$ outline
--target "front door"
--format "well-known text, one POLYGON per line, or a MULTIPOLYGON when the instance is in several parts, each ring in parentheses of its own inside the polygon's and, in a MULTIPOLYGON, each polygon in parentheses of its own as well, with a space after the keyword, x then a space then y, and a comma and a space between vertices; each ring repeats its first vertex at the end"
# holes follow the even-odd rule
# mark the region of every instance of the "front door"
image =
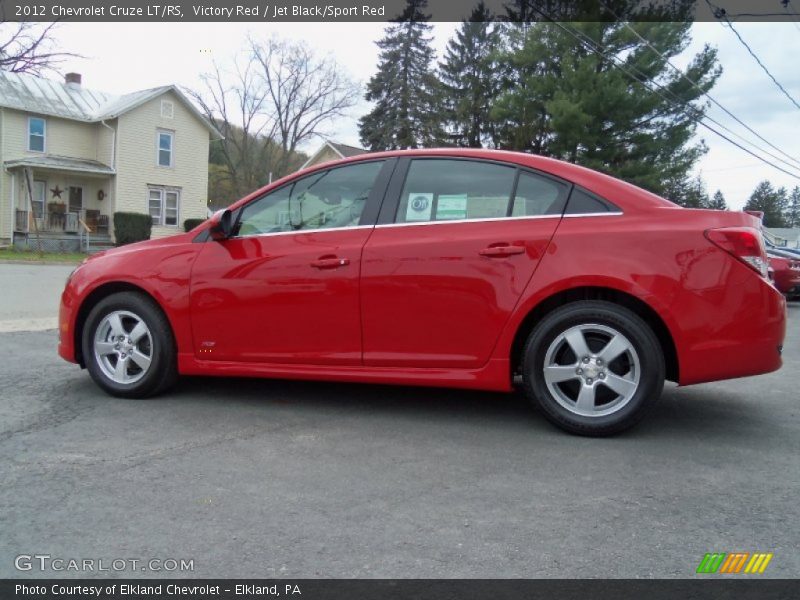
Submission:
POLYGON ((372 206, 381 199, 391 165, 388 161, 370 161, 316 172, 289 183, 247 204, 240 212, 236 236, 221 242, 207 241, 193 268, 191 300, 192 323, 196 357, 204 360, 343 365, 358 365, 361 361, 361 328, 359 308, 359 279, 362 249, 372 230, 377 212, 372 206))
POLYGON ((81 212, 83 208, 83 188, 79 186, 69 186, 68 191, 68 212, 76 213, 80 219, 81 216, 81 212))
POLYGON ((388 223, 378 224, 365 247, 362 262, 362 293, 364 364, 378 366, 400 365, 408 367, 477 368, 487 363, 497 339, 518 300, 530 280, 553 235, 563 212, 570 186, 559 180, 508 165, 485 161, 427 158, 411 160, 403 187, 393 181, 389 189, 401 189, 388 223))

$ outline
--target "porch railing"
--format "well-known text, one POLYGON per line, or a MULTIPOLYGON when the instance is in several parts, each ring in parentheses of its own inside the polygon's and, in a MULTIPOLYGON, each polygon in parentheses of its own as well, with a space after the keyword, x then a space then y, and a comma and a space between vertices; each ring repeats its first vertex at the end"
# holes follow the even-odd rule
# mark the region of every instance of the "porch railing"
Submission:
MULTIPOLYGON (((40 232, 55 233, 80 233, 81 221, 94 232, 107 235, 109 231, 109 220, 107 215, 101 215, 98 210, 85 209, 78 212, 67 212, 63 213, 51 212, 36 216, 36 227, 40 232)), ((35 229, 30 215, 30 211, 17 209, 15 215, 15 232, 29 233, 35 229)))

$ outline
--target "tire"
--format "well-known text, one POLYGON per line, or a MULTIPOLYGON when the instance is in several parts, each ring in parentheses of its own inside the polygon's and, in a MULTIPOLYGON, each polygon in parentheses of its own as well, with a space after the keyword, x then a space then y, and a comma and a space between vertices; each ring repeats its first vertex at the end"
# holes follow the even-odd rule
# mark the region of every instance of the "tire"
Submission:
POLYGON ((650 328, 638 315, 619 305, 604 301, 578 301, 559 308, 548 314, 537 324, 528 337, 523 356, 523 377, 525 392, 529 400, 535 403, 549 421, 570 433, 589 436, 607 436, 617 434, 637 424, 657 402, 662 393, 665 376, 665 362, 660 343, 650 328))
POLYGON ((156 395, 173 385, 177 379, 176 347, 170 324, 158 305, 146 295, 134 292, 122 292, 105 297, 91 310, 82 331, 82 348, 85 364, 93 380, 107 393, 122 398, 141 399, 156 395))

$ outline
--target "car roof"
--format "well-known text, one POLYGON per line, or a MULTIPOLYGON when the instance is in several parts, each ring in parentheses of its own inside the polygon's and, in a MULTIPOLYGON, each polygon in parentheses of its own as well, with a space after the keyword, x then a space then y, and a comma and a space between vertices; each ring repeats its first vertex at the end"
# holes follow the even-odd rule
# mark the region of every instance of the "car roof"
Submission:
POLYGON ((528 153, 504 150, 463 148, 435 148, 431 149, 415 149, 372 152, 318 164, 302 169, 256 191, 235 203, 231 208, 236 208, 251 199, 281 186, 297 177, 343 165, 366 161, 402 157, 459 158, 505 162, 535 170, 567 180, 617 204, 624 210, 634 210, 659 207, 666 208, 679 208, 676 204, 634 185, 595 170, 561 160, 528 153))

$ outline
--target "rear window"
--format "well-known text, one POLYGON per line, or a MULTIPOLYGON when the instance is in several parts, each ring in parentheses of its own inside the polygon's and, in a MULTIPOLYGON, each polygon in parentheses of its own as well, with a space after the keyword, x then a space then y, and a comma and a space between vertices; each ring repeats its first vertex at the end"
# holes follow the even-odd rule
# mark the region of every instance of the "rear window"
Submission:
POLYGON ((575 186, 572 191, 569 198, 566 209, 565 214, 583 214, 614 213, 621 212, 619 208, 606 200, 582 188, 575 186))

